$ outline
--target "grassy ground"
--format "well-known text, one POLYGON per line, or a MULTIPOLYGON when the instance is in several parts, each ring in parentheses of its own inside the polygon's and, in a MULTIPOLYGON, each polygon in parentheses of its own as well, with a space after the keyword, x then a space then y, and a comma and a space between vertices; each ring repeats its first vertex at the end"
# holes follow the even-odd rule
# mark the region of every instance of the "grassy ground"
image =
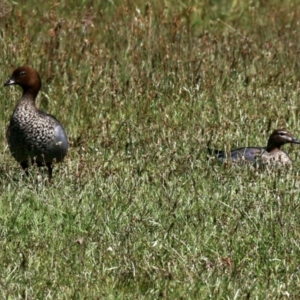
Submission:
POLYGON ((5 137, 5 126, 20 95, 20 88, 0 88, 1 103, 0 120, 0 190, 0 298, 8 299, 299 299, 300 275, 300 220, 299 216, 300 158, 298 145, 284 147, 294 161, 294 169, 268 172, 219 164, 207 159, 206 146, 227 149, 249 145, 264 145, 273 129, 284 127, 300 138, 299 103, 300 81, 299 57, 300 9, 293 1, 154 1, 146 3, 138 0, 116 1, 65 1, 56 2, 31 0, 0 4, 0 48, 1 76, 3 84, 17 65, 29 64, 39 71, 43 80, 43 87, 38 100, 38 106, 56 116, 65 126, 71 145, 66 161, 55 167, 53 184, 49 186, 45 181, 47 174, 32 168, 28 179, 9 153, 5 137))

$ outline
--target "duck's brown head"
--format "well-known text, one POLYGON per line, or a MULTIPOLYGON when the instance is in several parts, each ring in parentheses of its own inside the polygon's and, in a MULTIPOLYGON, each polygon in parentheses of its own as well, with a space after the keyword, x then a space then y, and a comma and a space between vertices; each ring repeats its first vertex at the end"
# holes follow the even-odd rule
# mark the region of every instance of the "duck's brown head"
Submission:
POLYGON ((277 148, 278 149, 280 149, 281 146, 287 143, 289 143, 300 144, 300 140, 299 140, 292 135, 291 133, 284 129, 277 129, 276 131, 275 129, 269 138, 267 146, 267 151, 271 151, 277 148))
POLYGON ((29 95, 34 98, 36 97, 41 87, 41 80, 39 75, 37 71, 34 69, 28 66, 23 66, 16 69, 15 69, 12 75, 8 81, 3 85, 5 86, 14 85, 18 85, 22 87, 23 91, 23 95, 29 95))

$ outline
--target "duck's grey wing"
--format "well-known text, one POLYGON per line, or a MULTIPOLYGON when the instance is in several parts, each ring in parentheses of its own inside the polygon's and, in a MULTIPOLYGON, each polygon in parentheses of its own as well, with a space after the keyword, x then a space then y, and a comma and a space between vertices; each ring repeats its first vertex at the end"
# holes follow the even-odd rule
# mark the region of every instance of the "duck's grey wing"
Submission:
POLYGON ((231 160, 234 161, 239 161, 243 160, 244 161, 252 162, 254 163, 256 161, 257 157, 261 156, 265 149, 261 147, 249 147, 245 148, 241 148, 231 151, 230 156, 231 160))
POLYGON ((219 160, 223 162, 227 160, 230 160, 234 162, 248 162, 255 163, 256 159, 262 155, 265 151, 265 147, 243 147, 245 148, 240 148, 230 151, 232 152, 227 153, 224 151, 217 150, 208 148, 208 152, 210 155, 214 155, 219 160))

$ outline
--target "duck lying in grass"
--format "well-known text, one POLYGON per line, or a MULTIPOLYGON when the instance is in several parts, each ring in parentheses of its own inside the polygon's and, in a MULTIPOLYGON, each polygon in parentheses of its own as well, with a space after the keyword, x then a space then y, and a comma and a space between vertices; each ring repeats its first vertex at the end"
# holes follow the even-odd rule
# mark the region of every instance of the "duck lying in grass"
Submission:
POLYGON ((231 161, 235 163, 251 163, 255 164, 257 163, 265 165, 291 166, 292 162, 286 152, 282 151, 281 148, 284 144, 289 143, 296 144, 300 144, 300 140, 296 139, 292 134, 284 129, 278 129, 273 131, 268 140, 267 147, 247 147, 235 149, 228 153, 224 151, 209 149, 208 150, 209 153, 217 157, 217 159, 223 162, 227 161, 231 161))

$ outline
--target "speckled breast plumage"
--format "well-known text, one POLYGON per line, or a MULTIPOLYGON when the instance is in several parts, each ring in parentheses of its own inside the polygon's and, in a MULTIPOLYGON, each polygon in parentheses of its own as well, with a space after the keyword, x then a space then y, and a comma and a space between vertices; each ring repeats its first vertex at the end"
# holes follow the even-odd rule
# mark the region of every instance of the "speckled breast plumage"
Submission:
POLYGON ((271 153, 265 152, 257 159, 261 164, 266 165, 284 166, 288 166, 292 165, 292 162, 288 155, 288 154, 283 151, 277 151, 279 152, 271 153))
POLYGON ((67 152, 68 146, 67 138, 63 128, 55 118, 40 111, 30 103, 24 101, 15 108, 6 132, 9 148, 14 158, 19 162, 25 162, 30 159, 40 165, 44 165, 47 163, 62 161, 67 152))

